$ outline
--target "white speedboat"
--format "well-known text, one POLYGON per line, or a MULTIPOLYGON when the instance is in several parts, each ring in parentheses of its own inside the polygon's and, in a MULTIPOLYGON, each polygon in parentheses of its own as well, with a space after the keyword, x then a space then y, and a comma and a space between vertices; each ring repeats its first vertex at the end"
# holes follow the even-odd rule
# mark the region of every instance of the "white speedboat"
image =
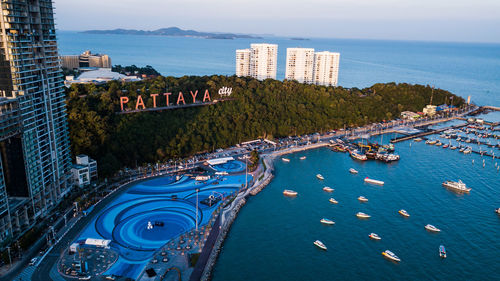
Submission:
POLYGON ((286 158, 282 158, 282 161, 286 162, 290 162, 290 159, 286 158))
POLYGON ((495 212, 498 214, 500 214, 500 208, 496 208, 498 209, 495 209, 495 212))
POLYGON ((321 241, 317 240, 315 242, 314 240, 314 245, 315 245, 321 249, 326 250, 327 250, 327 248, 321 241))
POLYGON ((417 142, 421 142, 422 140, 422 138, 415 138, 414 141, 417 142))
POLYGON ((446 181, 442 183, 443 186, 460 192, 470 192, 471 188, 467 188, 466 184, 459 180, 458 182, 450 181, 446 181))
POLYGON ((286 196, 297 196, 298 193, 296 191, 292 190, 289 190, 287 189, 283 191, 283 194, 286 196))
POLYGON ((334 189, 327 186, 326 185, 323 189, 323 191, 328 192, 333 192, 334 190, 334 189))
POLYGON ((425 226, 425 230, 426 229, 433 232, 440 232, 441 230, 434 226, 430 224, 428 224, 425 226))
POLYGON ((371 179, 367 177, 363 180, 367 183, 379 185, 384 185, 384 182, 379 180, 371 179))
POLYGON ((335 224, 335 222, 329 219, 324 218, 319 221, 323 224, 331 225, 335 224))
POLYGON ((377 240, 381 240, 381 237, 375 233, 370 233, 369 237, 372 239, 377 240))
POLYGON ((367 214, 362 212, 359 212, 355 215, 359 218, 370 218, 371 216, 367 214))
POLYGON ((386 251, 382 252, 382 255, 387 258, 394 261, 399 262, 401 261, 399 257, 398 257, 392 252, 388 250, 384 250, 386 251))
POLYGON ((350 167, 349 172, 353 174, 358 174, 358 171, 353 168, 351 168, 350 167))
POLYGON ((405 217, 410 217, 410 215, 406 210, 402 209, 398 211, 398 213, 405 217))
POLYGON ((367 198, 363 196, 359 196, 358 199, 359 201, 364 202, 368 202, 368 199, 367 198))
POLYGON ((467 148, 462 152, 465 154, 470 154, 472 151, 473 150, 469 147, 467 148))
POLYGON ((331 198, 330 197, 329 202, 334 204, 338 204, 338 201, 333 198, 331 198))
POLYGON ((321 180, 324 180, 324 178, 321 174, 317 174, 316 177, 321 180))
POLYGON ((302 156, 301 158, 300 156, 300 160, 305 160, 306 158, 306 156, 302 156))

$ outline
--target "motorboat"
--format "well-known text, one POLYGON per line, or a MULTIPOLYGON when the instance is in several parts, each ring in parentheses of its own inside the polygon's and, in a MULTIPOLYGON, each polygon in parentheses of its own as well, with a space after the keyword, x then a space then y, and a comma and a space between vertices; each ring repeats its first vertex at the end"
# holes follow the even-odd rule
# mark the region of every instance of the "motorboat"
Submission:
POLYGON ((315 242, 314 240, 314 245, 315 245, 319 248, 325 250, 327 250, 327 248, 321 241, 317 240, 315 242))
POLYGON ((364 202, 368 202, 368 199, 363 196, 359 196, 358 199, 359 201, 364 202))
POLYGON ((381 237, 375 233, 370 233, 369 237, 372 239, 377 240, 381 240, 381 237))
POLYGON ((449 144, 445 144, 441 147, 444 148, 445 148, 445 149, 449 147, 449 144))
POLYGON ((323 191, 328 192, 333 192, 334 190, 334 189, 327 186, 326 185, 323 189, 323 191))
POLYGON ((306 156, 303 156, 298 159, 302 160, 305 160, 306 158, 306 156))
POLYGON ((338 204, 338 201, 333 198, 331 198, 330 197, 329 202, 334 204, 338 204))
POLYGON ((290 162, 290 159, 286 158, 282 158, 282 161, 286 162, 290 162))
POLYGON ((452 150, 456 150, 457 148, 457 146, 450 146, 451 151, 452 150))
POLYGON ((439 254, 441 258, 446 258, 447 256, 445 247, 442 245, 440 245, 439 248, 439 254))
POLYGON ((335 223, 335 222, 329 219, 324 218, 319 221, 323 224, 330 225, 336 224, 335 223))
POLYGON ((355 215, 359 218, 370 218, 371 216, 367 214, 362 212, 359 212, 355 215))
POLYGON ((500 208, 496 208, 495 211, 497 214, 500 214, 500 208))
POLYGON ((350 152, 350 156, 355 159, 358 160, 362 161, 366 161, 368 159, 366 155, 362 154, 361 154, 356 150, 354 150, 350 152))
POLYGON ((286 196, 290 196, 292 197, 297 196, 298 193, 296 191, 292 190, 285 189, 283 192, 284 195, 286 196))
POLYGON ((459 180, 458 182, 450 181, 446 181, 442 183, 443 186, 460 192, 470 192, 471 188, 467 188, 466 184, 459 180))
POLYGON ((379 185, 384 185, 384 182, 379 180, 371 179, 367 177, 363 180, 367 183, 369 183, 379 185))
POLYGON ((464 152, 466 148, 465 147, 461 147, 459 150, 459 152, 464 152))
POLYGON ((358 174, 358 171, 353 168, 351 168, 350 167, 349 172, 353 174, 358 174))
POLYGON ((430 145, 435 145, 437 142, 437 140, 429 140, 425 142, 430 145))
POLYGON ((429 231, 436 232, 440 232, 441 230, 434 226, 430 224, 428 224, 425 226, 425 230, 426 229, 429 231))
POLYGON ((316 177, 321 180, 324 180, 324 178, 321 174, 317 174, 316 177))
POLYGON ((421 142, 422 140, 422 138, 415 138, 414 141, 417 142, 421 142))
POLYGON ((387 258, 394 261, 399 262, 401 261, 399 257, 398 257, 392 252, 388 250, 384 250, 386 251, 382 252, 382 255, 387 258))
POLYGON ((439 141, 437 142, 436 142, 435 146, 440 146, 443 144, 439 141))
POLYGON ((470 154, 472 151, 473 150, 469 147, 467 148, 462 152, 465 154, 470 154))
POLYGON ((406 210, 402 209, 398 211, 398 213, 405 217, 410 217, 410 215, 406 210))

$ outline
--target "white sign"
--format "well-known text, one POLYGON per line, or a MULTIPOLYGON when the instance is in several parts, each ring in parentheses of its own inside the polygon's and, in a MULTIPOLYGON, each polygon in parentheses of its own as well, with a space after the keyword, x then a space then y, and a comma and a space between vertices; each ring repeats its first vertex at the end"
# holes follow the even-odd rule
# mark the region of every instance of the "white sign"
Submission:
POLYGON ((232 88, 227 87, 223 87, 219 89, 218 94, 223 97, 226 97, 231 96, 232 92, 232 88))

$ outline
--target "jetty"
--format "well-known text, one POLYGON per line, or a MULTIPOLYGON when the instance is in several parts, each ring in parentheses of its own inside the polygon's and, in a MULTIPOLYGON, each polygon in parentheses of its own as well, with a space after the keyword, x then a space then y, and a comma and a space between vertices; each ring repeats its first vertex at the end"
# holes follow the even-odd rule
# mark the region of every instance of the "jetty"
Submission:
MULTIPOLYGON (((395 138, 390 140, 391 143, 396 143, 416 138, 421 138, 425 139, 425 136, 436 134, 452 129, 458 129, 467 126, 466 122, 465 124, 456 125, 438 129, 435 130, 429 129, 427 131, 414 134, 411 134, 395 138)), ((397 132, 400 133, 402 132, 397 132)))

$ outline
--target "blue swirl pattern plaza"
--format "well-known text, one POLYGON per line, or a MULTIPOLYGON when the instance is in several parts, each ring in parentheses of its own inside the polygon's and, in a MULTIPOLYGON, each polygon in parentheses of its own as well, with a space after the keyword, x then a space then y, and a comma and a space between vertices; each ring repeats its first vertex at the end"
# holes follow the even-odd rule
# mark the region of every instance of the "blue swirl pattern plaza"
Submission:
MULTIPOLYGON (((107 207, 97 214, 89 224, 83 230, 74 241, 82 248, 89 247, 85 242, 88 238, 110 240, 109 249, 106 253, 117 253, 117 259, 109 262, 109 266, 105 267, 103 272, 94 272, 94 274, 113 275, 137 278, 157 251, 180 236, 194 230, 198 220, 198 227, 207 226, 214 213, 220 206, 225 199, 238 192, 245 184, 246 180, 252 181, 251 175, 245 176, 245 164, 239 161, 234 160, 218 165, 212 166, 213 170, 209 179, 205 178, 197 180, 193 177, 185 175, 179 176, 165 176, 141 182, 130 187, 107 207), (219 199, 210 204, 205 204, 208 197, 219 199), (196 202, 198 197, 198 210, 196 202)), ((72 268, 61 268, 61 274, 70 275, 72 268)))

